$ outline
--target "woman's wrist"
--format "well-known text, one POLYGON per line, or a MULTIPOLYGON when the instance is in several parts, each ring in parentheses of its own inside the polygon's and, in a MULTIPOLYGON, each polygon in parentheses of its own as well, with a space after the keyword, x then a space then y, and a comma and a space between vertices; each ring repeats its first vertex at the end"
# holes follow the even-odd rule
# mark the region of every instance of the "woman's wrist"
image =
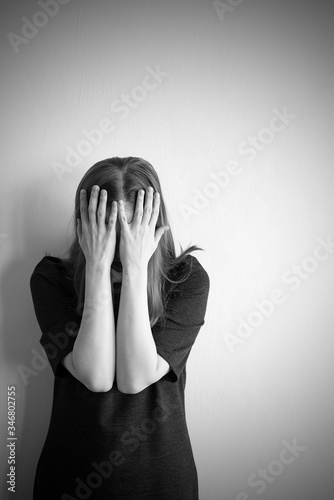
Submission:
POLYGON ((86 263, 85 278, 85 298, 89 301, 97 301, 108 302, 112 300, 111 285, 110 266, 105 266, 100 263, 86 263))
POLYGON ((90 263, 86 263, 85 277, 84 310, 84 316, 90 323, 97 313, 100 314, 106 314, 106 307, 110 309, 112 316, 113 314, 113 309, 109 307, 113 302, 111 281, 110 276, 110 271, 105 267, 90 263))
POLYGON ((147 281, 147 266, 129 266, 127 267, 123 267, 122 281, 125 282, 129 282, 141 280, 142 281, 147 281))
POLYGON ((92 274, 105 275, 103 274, 110 275, 110 264, 105 263, 100 261, 86 261, 86 273, 92 274))

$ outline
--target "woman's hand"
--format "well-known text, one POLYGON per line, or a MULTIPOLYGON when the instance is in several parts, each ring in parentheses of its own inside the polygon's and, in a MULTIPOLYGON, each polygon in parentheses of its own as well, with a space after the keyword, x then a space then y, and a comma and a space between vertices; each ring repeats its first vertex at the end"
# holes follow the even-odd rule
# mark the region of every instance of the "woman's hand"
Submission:
POLYGON ((87 208, 87 195, 86 190, 81 190, 80 195, 80 206, 81 220, 77 218, 77 231, 79 242, 86 259, 86 265, 101 265, 109 270, 115 254, 116 240, 117 202, 113 202, 109 219, 107 225, 105 221, 106 213, 107 193, 106 189, 101 191, 99 204, 97 209, 97 203, 99 190, 99 186, 93 186, 90 197, 88 209, 87 208))
POLYGON ((122 200, 118 202, 119 217, 121 229, 119 248, 119 253, 123 268, 123 272, 131 272, 135 270, 143 270, 147 271, 147 265, 151 257, 155 251, 162 236, 169 227, 165 226, 160 227, 156 230, 156 225, 159 214, 160 198, 158 192, 153 196, 153 188, 149 187, 146 191, 145 204, 143 208, 144 190, 138 191, 137 201, 132 222, 128 224, 124 208, 124 204, 122 200))

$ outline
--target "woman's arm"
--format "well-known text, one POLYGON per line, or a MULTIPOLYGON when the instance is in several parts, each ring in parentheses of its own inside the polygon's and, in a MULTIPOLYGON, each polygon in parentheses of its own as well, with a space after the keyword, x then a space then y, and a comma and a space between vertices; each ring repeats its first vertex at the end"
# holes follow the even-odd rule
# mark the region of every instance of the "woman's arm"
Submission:
POLYGON ((132 394, 139 392, 158 380, 167 373, 170 369, 169 363, 157 353, 156 347, 150 325, 147 295, 147 269, 136 272, 123 274, 121 295, 118 315, 117 330, 117 338, 116 342, 117 346, 117 383, 118 389, 122 392, 132 394))
POLYGON ((148 188, 146 193, 145 206, 143 210, 144 191, 140 190, 138 194, 137 204, 132 223, 127 225, 123 202, 119 202, 119 215, 121 227, 121 234, 119 251, 123 267, 122 285, 117 325, 116 346, 116 372, 118 389, 122 392, 133 394, 139 392, 158 380, 170 370, 169 364, 157 352, 150 325, 147 294, 147 263, 157 247, 161 237, 168 227, 155 228, 159 213, 159 195, 155 195, 153 209, 153 188, 148 188))
POLYGON ((111 389, 115 374, 115 324, 111 290, 110 269, 115 254, 116 238, 115 228, 117 219, 117 203, 113 202, 108 224, 105 223, 107 192, 102 190, 98 209, 97 211, 98 186, 93 186, 87 211, 87 204, 86 191, 82 190, 80 198, 81 221, 78 221, 78 239, 86 259, 85 276, 85 299, 82 319, 78 334, 72 351, 63 359, 64 366, 91 391, 98 392, 105 392, 111 389))
POLYGON ((83 383, 88 389, 94 392, 105 392, 111 389, 115 374, 115 324, 110 281, 110 270, 98 265, 86 266, 86 273, 85 300, 81 325, 72 351, 63 359, 63 363, 70 373, 83 383))

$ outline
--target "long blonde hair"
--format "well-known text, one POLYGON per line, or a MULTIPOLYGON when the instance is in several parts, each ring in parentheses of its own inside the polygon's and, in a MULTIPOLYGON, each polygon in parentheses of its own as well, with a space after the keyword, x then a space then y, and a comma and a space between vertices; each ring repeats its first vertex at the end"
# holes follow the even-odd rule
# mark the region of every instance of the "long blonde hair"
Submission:
MULTIPOLYGON (((157 227, 166 225, 170 227, 159 179, 155 170, 150 163, 141 158, 135 157, 128 157, 124 158, 115 157, 97 162, 87 171, 77 187, 75 198, 74 225, 75 238, 68 251, 68 257, 61 260, 66 267, 69 275, 73 282, 73 286, 77 296, 77 304, 76 309, 78 313, 82 314, 85 292, 85 257, 79 243, 76 231, 76 219, 80 217, 80 189, 86 189, 88 203, 92 186, 97 185, 108 192, 107 200, 106 221, 110 215, 112 201, 122 199, 131 206, 135 206, 137 193, 141 189, 145 189, 149 186, 160 193, 160 208, 157 223, 157 227)), ((191 251, 203 249, 193 245, 182 251, 177 258, 171 228, 162 235, 157 247, 148 264, 148 283, 147 288, 149 313, 151 328, 158 320, 163 323, 165 319, 168 294, 171 290, 170 285, 177 284, 187 279, 191 271, 191 267, 184 265, 186 257, 191 251), (177 269, 177 273, 172 272, 177 269)))

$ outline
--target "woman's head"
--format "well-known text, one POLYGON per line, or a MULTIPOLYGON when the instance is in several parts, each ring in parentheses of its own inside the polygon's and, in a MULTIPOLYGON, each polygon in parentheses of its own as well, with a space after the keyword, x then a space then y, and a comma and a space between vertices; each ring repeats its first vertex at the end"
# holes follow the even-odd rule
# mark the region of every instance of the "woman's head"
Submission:
MULTIPOLYGON (((84 175, 78 186, 75 197, 75 213, 74 221, 80 217, 80 190, 85 189, 87 193, 87 200, 88 204, 92 187, 96 185, 107 191, 106 223, 108 221, 111 210, 111 203, 123 199, 128 222, 131 222, 139 190, 146 189, 150 186, 160 194, 160 202, 159 215, 157 221, 157 227, 164 226, 170 226, 159 179, 155 170, 150 163, 141 158, 135 157, 128 157, 124 158, 115 157, 97 162, 84 175)), ((167 275, 176 262, 183 260, 188 253, 199 248, 193 246, 182 252, 180 256, 176 259, 174 242, 171 229, 163 234, 155 251, 148 264, 148 297, 151 325, 155 323, 164 311, 163 297, 165 289, 166 280, 171 281, 167 275)), ((76 236, 74 241, 69 251, 69 262, 72 266, 72 274, 74 285, 78 298, 77 311, 82 312, 84 300, 85 258, 76 236)), ((117 236, 115 258, 112 266, 117 270, 121 269, 118 251, 120 226, 117 220, 116 230, 117 236)))
POLYGON ((129 214, 133 212, 138 191, 152 186, 154 190, 160 192, 160 212, 158 222, 159 226, 162 221, 160 220, 166 218, 166 211, 161 189, 159 178, 153 166, 148 162, 140 158, 132 157, 123 158, 116 157, 100 161, 93 165, 86 173, 80 182, 76 192, 75 205, 76 218, 80 218, 80 189, 86 189, 88 196, 88 200, 93 185, 99 185, 100 190, 106 189, 108 196, 106 215, 106 223, 110 214, 112 201, 124 200, 126 208, 129 214))

